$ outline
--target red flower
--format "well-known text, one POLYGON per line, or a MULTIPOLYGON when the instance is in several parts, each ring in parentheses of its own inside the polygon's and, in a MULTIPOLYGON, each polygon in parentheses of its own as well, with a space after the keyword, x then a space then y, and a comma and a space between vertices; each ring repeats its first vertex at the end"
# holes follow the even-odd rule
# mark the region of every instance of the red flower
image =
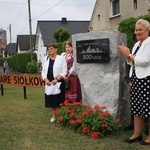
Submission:
POLYGON ((106 123, 102 124, 102 126, 103 128, 107 128, 109 126, 107 125, 109 124, 106 123))
POLYGON ((88 132, 88 127, 84 126, 83 125, 82 130, 85 134, 86 133, 88 132))
POLYGON ((88 112, 93 112, 93 110, 94 109, 90 108, 89 107, 88 112))
POLYGON ((63 122, 64 118, 60 116, 59 118, 58 116, 58 122, 61 122, 59 123, 63 122))
POLYGON ((99 106, 100 109, 103 110, 107 107, 104 106, 99 106))
POLYGON ((100 120, 103 120, 104 117, 103 114, 99 114, 98 117, 100 120))
POLYGON ((59 114, 60 110, 61 109, 58 109, 54 110, 55 115, 59 114))
POLYGON ((74 113, 74 110, 71 110, 67 109, 66 112, 70 113, 74 113))
POLYGON ((78 123, 82 123, 82 119, 77 119, 76 122, 78 123))
POLYGON ((84 104, 82 104, 82 108, 86 108, 87 106, 84 104))
POLYGON ((82 119, 82 116, 79 116, 75 115, 74 118, 77 119, 82 119))
POLYGON ((81 102, 75 102, 73 103, 74 105, 75 106, 81 105, 81 102))
POLYGON ((66 100, 64 103, 64 106, 69 106, 69 104, 66 100))
POLYGON ((106 111, 102 114, 106 117, 110 116, 110 113, 107 111, 106 111))
POLYGON ((76 124, 76 120, 72 120, 74 119, 70 120, 69 119, 69 123, 73 125, 76 124))
POLYGON ((122 121, 118 118, 114 121, 117 123, 121 122, 122 121))
POLYGON ((71 118, 75 116, 74 112, 72 112, 71 114, 70 112, 70 116, 71 118))
POLYGON ((120 129, 121 125, 120 127, 119 125, 117 129, 117 123, 115 122, 120 122, 120 119, 118 119, 114 120, 114 118, 109 112, 106 108, 107 107, 103 106, 96 105, 93 107, 92 108, 80 103, 76 102, 72 102, 72 103, 67 100, 66 99, 63 106, 59 108, 61 110, 56 110, 56 114, 58 122, 62 122, 62 125, 69 126, 72 128, 73 128, 82 132, 83 133, 92 137, 95 138, 106 135, 109 133, 108 131, 112 132, 116 130, 120 129))
POLYGON ((95 105, 94 108, 95 110, 99 110, 100 109, 99 105, 95 105))
POLYGON ((90 132, 90 136, 95 138, 99 138, 98 137, 100 133, 101 132, 90 132))
POLYGON ((83 113, 82 111, 82 117, 83 117, 89 114, 89 112, 88 111, 84 111, 83 113))

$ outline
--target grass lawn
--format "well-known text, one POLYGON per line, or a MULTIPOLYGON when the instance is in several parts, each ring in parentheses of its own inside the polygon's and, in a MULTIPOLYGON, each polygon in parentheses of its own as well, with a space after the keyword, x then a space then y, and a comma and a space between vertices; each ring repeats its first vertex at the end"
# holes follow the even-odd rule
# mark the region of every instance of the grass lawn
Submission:
POLYGON ((23 87, 5 86, 4 84, 4 96, 0 95, 0 150, 149 150, 150 146, 143 146, 138 143, 128 144, 123 142, 123 140, 131 135, 133 131, 124 131, 117 133, 113 133, 112 135, 108 135, 107 137, 95 139, 86 135, 78 133, 66 127, 62 127, 60 123, 50 123, 51 114, 50 110, 44 107, 44 89, 40 88, 31 88, 27 87, 27 99, 24 99, 23 92, 23 87))

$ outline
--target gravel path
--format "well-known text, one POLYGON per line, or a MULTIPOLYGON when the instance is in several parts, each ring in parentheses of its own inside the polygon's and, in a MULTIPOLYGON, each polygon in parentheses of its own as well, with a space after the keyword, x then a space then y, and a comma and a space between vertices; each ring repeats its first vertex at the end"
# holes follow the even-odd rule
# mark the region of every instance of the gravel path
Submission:
MULTIPOLYGON (((7 74, 14 74, 14 72, 10 67, 7 71, 7 74)), ((4 67, 0 66, 0 74, 3 74, 3 68, 4 67)))

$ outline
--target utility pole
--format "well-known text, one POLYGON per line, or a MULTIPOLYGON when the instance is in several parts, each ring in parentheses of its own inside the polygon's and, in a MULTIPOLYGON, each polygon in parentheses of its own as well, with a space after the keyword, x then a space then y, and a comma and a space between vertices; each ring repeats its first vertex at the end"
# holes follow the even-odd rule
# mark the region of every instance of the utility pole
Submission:
POLYGON ((33 54, 32 45, 32 31, 31 18, 31 11, 30 4, 30 0, 28 0, 28 4, 29 18, 29 24, 30 38, 30 44, 31 58, 31 62, 33 59, 33 55, 32 52, 33 54))
POLYGON ((11 32, 11 24, 9 24, 9 28, 10 36, 10 43, 12 43, 11 32))

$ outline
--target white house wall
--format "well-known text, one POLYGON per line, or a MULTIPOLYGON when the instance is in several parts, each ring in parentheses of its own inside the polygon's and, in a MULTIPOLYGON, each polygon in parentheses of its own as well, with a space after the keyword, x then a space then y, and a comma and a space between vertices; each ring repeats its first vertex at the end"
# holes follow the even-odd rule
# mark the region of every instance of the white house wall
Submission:
POLYGON ((37 29, 36 40, 36 45, 35 43, 36 47, 35 45, 36 48, 35 53, 37 54, 37 58, 38 62, 40 59, 43 65, 43 59, 46 55, 46 50, 47 52, 46 47, 44 47, 43 39, 42 38, 41 31, 39 30, 39 26, 37 29))
POLYGON ((21 53, 19 46, 19 45, 18 43, 18 47, 17 50, 18 48, 18 53, 21 53))
POLYGON ((123 19, 131 17, 137 17, 143 15, 149 14, 150 12, 148 11, 150 8, 150 7, 146 1, 147 0, 137 0, 137 8, 138 9, 134 10, 133 3, 134 0, 120 0, 120 15, 116 16, 117 17, 112 17, 111 14, 111 0, 97 0, 95 4, 94 10, 92 15, 90 24, 89 29, 91 29, 91 31, 95 31, 111 29, 117 29, 118 27, 119 22, 123 19))

